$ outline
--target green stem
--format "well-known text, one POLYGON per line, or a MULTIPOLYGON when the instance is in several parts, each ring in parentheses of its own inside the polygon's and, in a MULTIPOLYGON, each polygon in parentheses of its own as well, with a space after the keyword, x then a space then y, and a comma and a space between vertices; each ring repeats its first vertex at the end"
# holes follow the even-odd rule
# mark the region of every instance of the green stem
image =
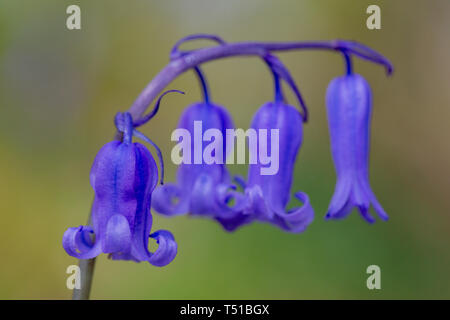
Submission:
MULTIPOLYGON (((94 270, 95 266, 96 258, 91 259, 80 259, 78 264, 80 269, 80 289, 73 289, 72 300, 87 300, 89 299, 92 283, 94 270)), ((87 225, 92 225, 92 218, 90 213, 89 215, 87 225)), ((92 212, 92 205, 91 210, 92 212)))
POLYGON ((89 300, 90 292, 92 284, 94 270, 95 266, 96 258, 92 258, 94 259, 89 259, 79 260, 80 275, 81 285, 80 289, 74 289, 73 291, 72 300, 89 300))

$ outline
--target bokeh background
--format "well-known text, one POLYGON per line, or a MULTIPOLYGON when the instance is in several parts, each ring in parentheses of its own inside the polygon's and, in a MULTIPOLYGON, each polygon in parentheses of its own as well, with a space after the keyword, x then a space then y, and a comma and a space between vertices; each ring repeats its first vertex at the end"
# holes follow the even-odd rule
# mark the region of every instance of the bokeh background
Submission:
MULTIPOLYGON (((61 245, 62 233, 69 227, 85 224, 93 196, 87 175, 96 153, 114 134, 113 117, 116 112, 126 110, 144 87, 167 62, 170 48, 180 38, 192 33, 215 33, 230 41, 258 40, 270 41, 321 40, 339 38, 357 40, 378 50, 392 60, 396 68, 393 77, 387 78, 382 67, 358 60, 354 66, 372 85, 374 97, 371 156, 371 181, 373 189, 391 218, 387 223, 381 221, 369 226, 354 211, 346 220, 326 222, 323 218, 334 188, 335 175, 330 153, 324 98, 329 81, 343 72, 342 58, 337 54, 328 52, 292 52, 279 54, 298 82, 310 109, 311 120, 305 127, 305 140, 297 162, 293 190, 303 190, 309 194, 316 213, 315 222, 302 234, 288 234, 270 225, 252 224, 229 234, 213 221, 199 218, 179 217, 170 219, 154 214, 154 229, 165 228, 174 232, 179 245, 179 254, 173 263, 162 269, 143 263, 109 261, 105 255, 98 257, 91 297, 95 299, 349 299, 450 298, 450 200, 450 150, 449 146, 450 90, 450 2, 445 0, 421 1, 283 0, 171 1, 122 1, 2 0, 0 4, 0 199, 1 221, 0 244, 0 299, 69 299, 72 292, 66 288, 66 268, 77 261, 65 253, 61 245), (66 30, 66 7, 75 3, 81 7, 82 30, 66 30), (382 30, 366 29, 366 9, 371 3, 381 6, 382 30), (372 264, 381 266, 382 289, 370 291, 366 286, 366 267, 372 264)), ((272 77, 257 58, 234 58, 206 64, 204 68, 209 80, 214 101, 227 107, 233 115, 237 127, 246 128, 258 106, 272 98, 272 77)), ((166 157, 167 181, 174 181, 176 167, 170 162, 171 134, 183 109, 201 98, 195 75, 187 71, 168 87, 187 91, 186 96, 172 95, 166 98, 157 117, 142 130, 162 148, 166 157)), ((232 166, 231 172, 245 174, 246 166, 232 166)), ((185 48, 209 45, 199 42, 185 48)))

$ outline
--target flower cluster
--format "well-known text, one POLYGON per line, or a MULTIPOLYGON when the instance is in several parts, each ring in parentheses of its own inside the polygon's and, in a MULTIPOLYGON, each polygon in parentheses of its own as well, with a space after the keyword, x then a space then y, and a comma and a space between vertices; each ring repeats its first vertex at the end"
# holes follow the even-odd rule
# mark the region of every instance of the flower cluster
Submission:
MULTIPOLYGON (((164 266, 173 260, 177 251, 177 245, 171 233, 165 230, 150 233, 152 222, 150 207, 165 216, 190 215, 210 217, 218 222, 228 231, 233 231, 243 225, 258 221, 272 224, 286 231, 296 233, 303 232, 314 219, 314 212, 307 194, 301 191, 291 192, 294 168, 303 139, 303 125, 308 119, 307 108, 295 82, 289 71, 272 51, 300 49, 327 49, 341 52, 346 62, 346 74, 333 80, 328 87, 326 101, 332 154, 337 176, 337 183, 325 219, 342 219, 356 207, 364 219, 370 223, 375 221, 369 212, 371 205, 382 220, 387 220, 387 215, 377 200, 370 186, 368 169, 370 125, 372 103, 369 84, 361 75, 353 73, 351 57, 356 56, 385 66, 388 72, 392 72, 392 67, 388 60, 373 50, 355 42, 347 41, 276 43, 262 43, 250 42, 229 44, 218 37, 209 35, 194 35, 179 40, 171 52, 171 62, 150 83, 127 112, 117 114, 115 122, 119 134, 118 139, 107 144, 99 151, 92 167, 90 178, 95 195, 92 211, 92 225, 68 229, 63 238, 63 247, 69 255, 82 259, 90 259, 101 253, 108 253, 112 259, 147 261, 156 266, 164 266), (163 95, 158 99, 153 110, 143 117, 144 111, 153 98, 172 80, 186 70, 194 69, 200 81, 204 99, 187 107, 179 119, 178 128, 194 136, 196 123, 201 122, 203 129, 212 130, 223 137, 234 128, 232 117, 225 108, 211 101, 208 84, 199 64, 212 60, 237 55, 257 55, 267 65, 274 79, 274 97, 257 110, 250 124, 250 129, 266 133, 275 130, 277 141, 262 135, 265 143, 249 149, 249 157, 258 161, 249 163, 247 178, 232 177, 227 168, 227 159, 235 141, 228 142, 224 152, 214 154, 214 161, 206 163, 180 163, 176 182, 163 185, 163 165, 162 156, 157 146, 135 128, 155 117, 163 95), (194 39, 206 39, 218 42, 217 46, 189 51, 179 51, 179 45, 194 39), (265 175, 266 164, 260 157, 269 151, 277 152, 278 160, 275 171, 265 175), (161 162, 161 175, 152 156, 144 145, 131 141, 134 135, 155 147, 161 162), (283 84, 290 88, 298 101, 300 109, 288 104, 283 89, 283 84), (160 245, 153 254, 148 249, 148 237, 154 238, 160 245), (292 194, 302 204, 287 210, 292 194), (161 185, 157 186, 160 175, 161 185)), ((191 144, 185 152, 189 154, 203 154, 210 146, 203 140, 198 144, 191 144)))
MULTIPOLYGON (((240 226, 256 220, 272 223, 287 231, 296 232, 303 231, 313 218, 313 210, 305 193, 299 192, 295 193, 296 198, 303 202, 303 206, 286 211, 285 207, 289 201, 293 170, 298 151, 302 142, 302 129, 304 116, 293 107, 286 104, 279 84, 280 78, 289 80, 299 97, 301 97, 287 70, 277 58, 267 55, 265 59, 273 72, 275 80, 275 96, 274 101, 265 103, 256 113, 251 124, 251 129, 277 129, 279 134, 279 141, 275 147, 279 151, 280 165, 276 174, 263 176, 261 168, 265 166, 260 162, 249 165, 248 182, 238 177, 231 179, 223 159, 219 164, 181 164, 177 173, 177 184, 167 184, 156 189, 153 196, 153 208, 161 214, 170 215, 188 214, 214 217, 228 231, 234 230, 240 226), (235 180, 244 191, 238 193, 237 186, 230 181, 235 180)), ((205 101, 188 107, 182 115, 178 126, 193 133, 194 121, 202 121, 203 126, 220 130, 225 137, 225 130, 234 128, 230 115, 224 108, 216 105, 209 101, 205 101)), ((203 144, 200 151, 194 150, 196 146, 192 146, 191 154, 198 153, 202 154, 207 145, 203 144)), ((257 158, 257 153, 261 150, 251 149, 250 158, 257 158)), ((272 149, 269 140, 266 144, 266 149, 272 149)), ((226 158, 228 154, 221 155, 226 158)))
MULTIPOLYGON (((293 196, 304 205, 289 210, 285 210, 291 198, 291 189, 294 166, 302 141, 302 128, 307 119, 307 110, 299 91, 290 73, 277 57, 270 53, 260 55, 274 75, 275 96, 273 100, 264 104, 255 114, 251 123, 251 129, 277 129, 279 133, 278 147, 280 162, 279 171, 273 175, 263 175, 261 171, 262 163, 250 164, 247 181, 239 177, 231 179, 224 161, 219 164, 181 164, 178 170, 176 183, 158 187, 154 193, 153 208, 159 213, 170 216, 185 214, 208 216, 216 220, 228 231, 232 231, 242 225, 255 221, 268 222, 290 232, 301 232, 313 221, 314 213, 307 194, 298 190, 293 196), (300 104, 302 112, 287 104, 281 88, 282 80, 292 89, 300 104), (238 185, 243 192, 237 191, 238 185), (237 183, 232 185, 231 180, 237 183)), ((368 212, 371 203, 381 219, 387 219, 387 215, 377 201, 368 183, 368 150, 371 101, 369 86, 362 76, 353 74, 348 50, 341 50, 347 62, 347 74, 332 81, 328 90, 327 98, 328 114, 333 157, 336 167, 338 182, 326 218, 331 219, 342 218, 356 207, 368 222, 375 221, 368 212)), ((229 128, 233 128, 231 117, 223 108, 210 102, 205 79, 198 67, 197 69, 206 99, 187 108, 180 119, 179 128, 184 128, 192 132, 194 121, 201 121, 209 128, 214 128, 224 132, 229 128)), ((198 37, 194 36, 179 41, 172 51, 172 58, 188 54, 178 51, 178 46, 184 42, 198 37)), ((216 37, 203 37, 224 44, 222 40, 216 37)), ((259 151, 250 149, 250 157, 254 156, 259 151)), ((202 153, 206 147, 204 144, 199 152, 202 153)), ((266 148, 270 148, 269 140, 266 148)))

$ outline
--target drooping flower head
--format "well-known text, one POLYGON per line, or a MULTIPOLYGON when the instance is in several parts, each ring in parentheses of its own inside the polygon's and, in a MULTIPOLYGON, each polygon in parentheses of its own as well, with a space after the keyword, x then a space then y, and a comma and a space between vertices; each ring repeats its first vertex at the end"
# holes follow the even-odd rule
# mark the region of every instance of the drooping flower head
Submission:
POLYGON ((332 80, 327 90, 326 100, 328 120, 330 133, 332 154, 337 176, 337 180, 334 193, 326 215, 326 219, 337 219, 346 217, 354 208, 358 209, 362 217, 371 224, 375 220, 368 211, 371 205, 381 219, 387 220, 388 216, 376 198, 369 184, 369 154, 370 124, 372 108, 372 99, 370 87, 366 80, 360 75, 350 73, 332 80))
POLYGON ((304 204, 289 210, 285 210, 291 198, 291 190, 294 168, 298 152, 302 144, 303 130, 303 123, 306 118, 307 111, 296 85, 287 70, 275 56, 267 55, 265 59, 273 73, 275 81, 275 98, 273 102, 265 103, 254 115, 251 126, 259 135, 259 140, 256 148, 250 148, 250 158, 259 159, 255 164, 249 163, 248 182, 241 182, 245 191, 245 205, 243 210, 231 220, 219 219, 227 230, 233 230, 241 225, 254 220, 271 223, 289 232, 302 232, 313 221, 314 213, 307 194, 302 192, 296 192, 295 197, 304 204), (280 77, 290 85, 301 104, 304 115, 293 107, 285 103, 280 84, 280 77), (269 158, 272 162, 270 170, 267 166, 269 158))
MULTIPOLYGON (((154 192, 152 207, 159 213, 170 216, 188 214, 215 217, 228 215, 242 203, 243 196, 234 191, 235 187, 231 182, 230 175, 225 165, 230 146, 225 140, 227 129, 234 129, 234 125, 231 117, 226 109, 211 102, 208 85, 202 70, 198 66, 194 68, 201 85, 204 101, 193 104, 185 109, 180 118, 177 129, 171 140, 178 140, 183 153, 177 172, 177 182, 158 187, 154 192), (227 205, 233 198, 236 202, 234 206, 227 205), (213 132, 210 136, 205 132, 213 132), (204 142, 203 131, 206 135, 204 142)), ((178 51, 178 46, 191 39, 190 37, 186 37, 175 44, 171 54, 171 60, 181 56, 183 52, 178 51)), ((205 36, 206 38, 220 43, 224 42, 218 37, 205 36)), ((201 35, 192 37, 193 39, 205 38, 201 35)), ((174 150, 179 153, 181 150, 174 150)))
POLYGON ((287 211, 286 207, 291 197, 290 193, 292 182, 294 167, 298 152, 302 142, 302 117, 296 109, 280 101, 265 103, 255 114, 250 127, 260 133, 258 148, 251 150, 250 158, 259 156, 259 161, 255 164, 249 164, 248 181, 244 186, 245 190, 246 204, 240 215, 231 221, 223 219, 219 220, 228 230, 232 230, 243 224, 254 220, 271 223, 289 232, 302 232, 312 222, 314 214, 307 195, 302 192, 295 193, 295 197, 302 202, 303 206, 294 208, 287 211), (264 160, 269 149, 273 153, 270 157, 272 161, 277 162, 276 171, 268 172, 267 164, 264 160), (263 136, 267 135, 267 139, 263 136))
POLYGON ((150 234, 152 223, 152 217, 150 211, 152 193, 158 181, 158 168, 151 154, 144 145, 132 142, 132 136, 135 132, 130 115, 126 113, 118 115, 117 122, 118 129, 123 132, 123 141, 112 141, 103 146, 95 158, 90 175, 90 183, 95 192, 95 196, 92 208, 92 226, 82 226, 68 229, 63 236, 63 247, 69 255, 82 259, 91 259, 102 253, 110 254, 111 259, 142 261, 146 261, 156 266, 165 266, 173 260, 177 252, 177 245, 172 234, 165 230, 160 230, 150 234), (148 247, 149 237, 156 239, 159 245, 157 250, 153 253, 149 252, 148 247))

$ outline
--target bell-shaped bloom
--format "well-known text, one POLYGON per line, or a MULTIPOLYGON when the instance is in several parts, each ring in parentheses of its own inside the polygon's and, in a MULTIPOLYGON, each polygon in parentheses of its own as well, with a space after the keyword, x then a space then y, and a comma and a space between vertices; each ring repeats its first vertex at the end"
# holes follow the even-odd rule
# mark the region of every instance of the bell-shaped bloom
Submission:
POLYGON ((183 214, 202 215, 213 217, 228 216, 232 211, 232 207, 227 205, 236 196, 234 207, 240 205, 244 197, 233 190, 229 173, 226 167, 226 150, 230 149, 226 141, 226 129, 234 129, 233 123, 228 113, 224 108, 209 102, 202 102, 191 105, 183 112, 177 128, 172 135, 172 139, 179 142, 172 152, 172 160, 179 165, 176 183, 162 185, 157 188, 153 194, 153 208, 159 213, 170 216, 183 214), (180 153, 182 153, 182 157, 178 160, 173 159, 180 153))
POLYGON ((327 90, 326 101, 331 143, 332 154, 337 176, 337 181, 334 193, 326 215, 326 219, 337 219, 342 218, 349 214, 353 208, 357 208, 364 219, 371 223, 376 220, 368 213, 371 205, 382 220, 387 220, 388 216, 379 203, 370 187, 368 166, 369 158, 370 120, 371 120, 372 100, 370 86, 362 76, 355 74, 350 74, 333 79, 327 90))
POLYGON ((294 167, 298 152, 302 142, 302 129, 303 123, 302 116, 294 107, 287 105, 280 101, 265 103, 255 114, 252 121, 251 128, 258 133, 258 144, 252 147, 250 142, 250 160, 247 184, 242 183, 245 190, 245 205, 243 210, 232 219, 218 219, 227 230, 233 230, 238 227, 253 220, 267 222, 276 225, 289 232, 302 232, 312 222, 314 215, 313 209, 306 194, 302 192, 295 192, 295 197, 302 202, 302 206, 286 210, 291 197, 291 187, 294 167))
POLYGON ((92 209, 92 226, 82 226, 68 229, 63 236, 63 247, 69 255, 82 259, 94 258, 101 253, 108 253, 112 259, 146 261, 156 266, 165 266, 173 260, 177 252, 177 245, 171 233, 165 230, 160 230, 150 234, 152 223, 152 217, 150 211, 152 192, 158 181, 158 168, 151 154, 144 145, 137 143, 131 143, 131 137, 122 141, 114 141, 107 143, 98 153, 93 164, 90 175, 90 182, 95 192, 95 197, 92 209), (155 239, 159 245, 154 253, 149 252, 148 247, 149 237, 155 239))

